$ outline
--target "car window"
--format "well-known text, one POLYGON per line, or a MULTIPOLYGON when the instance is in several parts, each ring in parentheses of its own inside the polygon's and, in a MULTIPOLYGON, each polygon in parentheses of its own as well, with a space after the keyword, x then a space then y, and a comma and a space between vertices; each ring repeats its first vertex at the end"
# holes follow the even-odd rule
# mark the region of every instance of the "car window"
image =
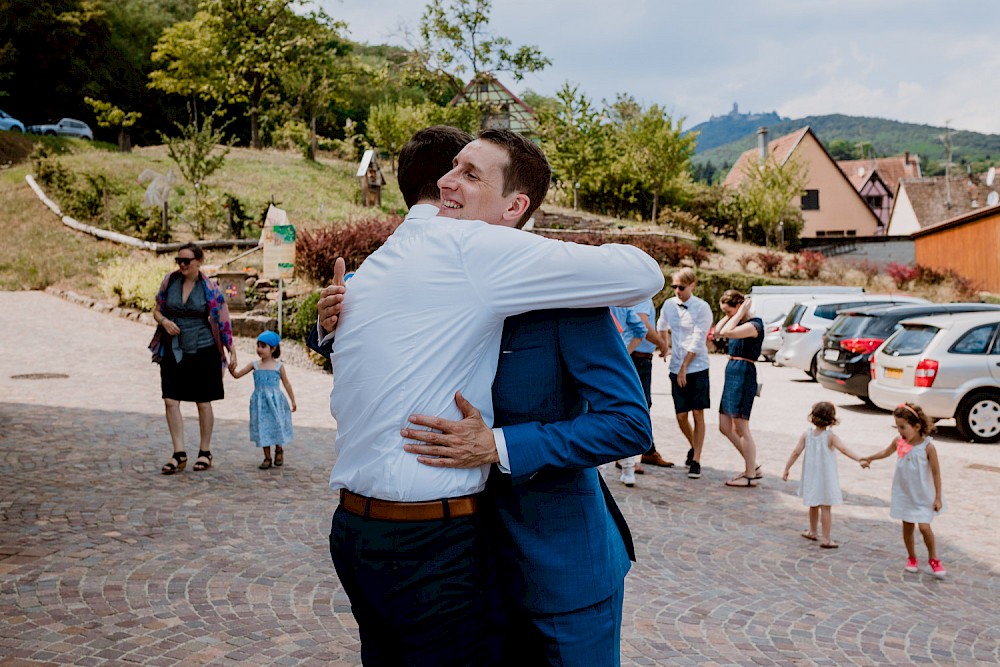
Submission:
POLYGON ((790 311, 783 323, 784 328, 790 326, 798 322, 806 309, 806 306, 802 304, 796 304, 790 311))
POLYGON ((866 302, 847 302, 841 303, 817 306, 814 312, 815 316, 823 319, 832 320, 836 318, 838 311, 856 307, 866 305, 866 302))
POLYGON ((897 332, 886 342, 883 348, 883 353, 892 356, 910 356, 922 353, 930 342, 940 330, 936 327, 926 326, 917 326, 915 327, 907 327, 897 332))
POLYGON ((855 314, 850 315, 841 315, 828 330, 828 335, 832 337, 838 337, 849 338, 861 336, 868 330, 877 318, 870 316, 855 314))
POLYGON ((990 344, 997 328, 997 324, 991 324, 975 327, 967 332, 951 347, 950 352, 957 354, 985 354, 990 348, 990 344))

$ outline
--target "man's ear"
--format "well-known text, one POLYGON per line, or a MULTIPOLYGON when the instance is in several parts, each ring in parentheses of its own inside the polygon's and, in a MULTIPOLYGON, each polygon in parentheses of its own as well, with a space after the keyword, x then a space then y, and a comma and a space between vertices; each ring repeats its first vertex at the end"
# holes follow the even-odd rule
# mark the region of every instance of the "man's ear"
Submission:
POLYGON ((530 205, 530 199, 526 194, 518 192, 509 203, 503 214, 504 223, 514 227, 520 220, 523 215, 528 209, 530 205))

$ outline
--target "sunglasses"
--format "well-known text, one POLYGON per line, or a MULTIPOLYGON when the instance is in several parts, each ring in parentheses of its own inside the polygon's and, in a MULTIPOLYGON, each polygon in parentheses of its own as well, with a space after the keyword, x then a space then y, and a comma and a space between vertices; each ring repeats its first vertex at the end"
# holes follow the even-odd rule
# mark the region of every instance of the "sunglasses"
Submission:
POLYGON ((674 290, 682 290, 687 289, 687 287, 689 286, 685 285, 674 284, 670 287, 674 290))
POLYGON ((188 266, 193 260, 193 258, 179 257, 175 257, 175 261, 179 266, 184 267, 188 266))

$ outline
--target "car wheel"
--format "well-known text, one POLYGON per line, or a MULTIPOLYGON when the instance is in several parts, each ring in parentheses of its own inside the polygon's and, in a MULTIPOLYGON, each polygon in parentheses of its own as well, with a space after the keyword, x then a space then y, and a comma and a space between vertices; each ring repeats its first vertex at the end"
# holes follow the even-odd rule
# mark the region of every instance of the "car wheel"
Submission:
POLYGON ((10 131, 20 133, 22 132, 21 128, 17 126, 12 126, 10 129, 10 131))
POLYGON ((806 372, 812 380, 816 382, 817 374, 817 370, 819 354, 818 352, 813 358, 810 365, 810 369, 806 372))
POLYGON ((963 438, 970 441, 984 443, 995 443, 1000 441, 1000 394, 993 392, 984 391, 971 394, 962 401, 956 414, 956 420, 958 429, 963 438))

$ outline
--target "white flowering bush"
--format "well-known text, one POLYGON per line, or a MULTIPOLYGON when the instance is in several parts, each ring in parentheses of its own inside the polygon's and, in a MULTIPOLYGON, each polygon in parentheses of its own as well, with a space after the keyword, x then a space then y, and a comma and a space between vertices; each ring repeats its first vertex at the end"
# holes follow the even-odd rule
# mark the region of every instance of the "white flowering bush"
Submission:
POLYGON ((155 296, 164 277, 175 268, 172 256, 159 256, 137 259, 130 257, 115 257, 101 267, 99 273, 99 286, 105 295, 116 300, 119 305, 151 312, 155 304, 155 296))

